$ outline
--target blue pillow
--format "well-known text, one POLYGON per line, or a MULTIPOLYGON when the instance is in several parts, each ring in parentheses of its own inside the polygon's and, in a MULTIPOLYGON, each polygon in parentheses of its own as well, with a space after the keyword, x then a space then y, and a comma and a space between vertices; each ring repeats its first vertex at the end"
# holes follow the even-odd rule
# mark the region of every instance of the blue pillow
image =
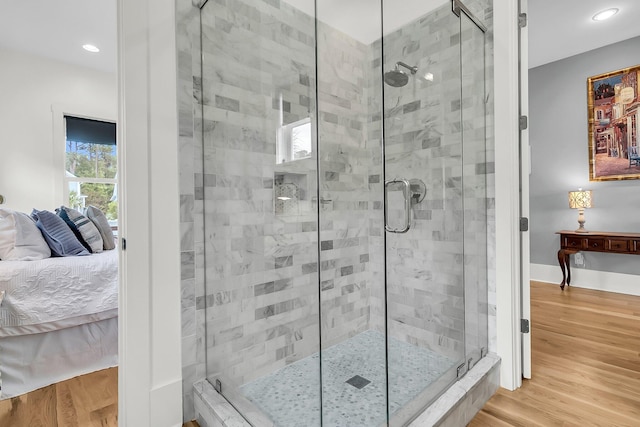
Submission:
POLYGON ((32 216, 50 248, 53 256, 65 256, 86 255, 90 254, 83 246, 63 219, 53 213, 46 211, 39 211, 34 208, 30 216, 32 216))
POLYGON ((91 220, 76 210, 63 206, 62 206, 56 210, 57 215, 64 220, 83 246, 91 253, 98 253, 103 251, 103 241, 100 232, 91 220))

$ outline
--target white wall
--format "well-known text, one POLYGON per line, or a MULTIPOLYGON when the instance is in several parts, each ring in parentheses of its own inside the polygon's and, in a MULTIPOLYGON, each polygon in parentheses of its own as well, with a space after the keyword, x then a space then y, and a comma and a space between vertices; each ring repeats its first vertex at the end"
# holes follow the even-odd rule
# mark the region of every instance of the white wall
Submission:
MULTIPOLYGON (((117 94, 116 74, 97 71, 13 51, 0 49, 0 126, 0 192, 5 198, 5 207, 29 213, 34 208, 51 210, 63 203, 61 189, 55 188, 56 180, 62 176, 63 158, 54 159, 53 120, 52 105, 59 105, 76 112, 85 111, 108 118, 117 116, 117 94)), ((64 140, 55 142, 64 145, 64 140)))

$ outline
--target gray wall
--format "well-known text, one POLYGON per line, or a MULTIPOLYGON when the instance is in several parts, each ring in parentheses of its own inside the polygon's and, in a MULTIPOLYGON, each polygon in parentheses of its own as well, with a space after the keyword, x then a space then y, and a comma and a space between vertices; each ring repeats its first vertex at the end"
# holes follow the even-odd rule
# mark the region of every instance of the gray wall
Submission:
MULTIPOLYGON (((587 230, 597 231, 640 232, 640 180, 589 182, 588 126, 586 82, 588 77, 630 66, 640 64, 640 39, 638 37, 535 68, 529 71, 531 162, 530 190, 531 218, 531 264, 557 265, 557 253, 560 238, 554 232, 564 229, 573 230, 577 228, 577 211, 568 207, 568 191, 581 187, 593 190, 594 207, 585 211, 587 230)), ((585 256, 586 269, 631 274, 640 274, 640 264, 636 256, 587 252, 585 256)))

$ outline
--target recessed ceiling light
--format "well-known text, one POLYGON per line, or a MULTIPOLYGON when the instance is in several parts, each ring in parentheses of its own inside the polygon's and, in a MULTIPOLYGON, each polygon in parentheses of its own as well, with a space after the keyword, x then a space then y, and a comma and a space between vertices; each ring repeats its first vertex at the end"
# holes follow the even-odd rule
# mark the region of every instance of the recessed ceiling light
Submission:
POLYGON ((96 53, 100 51, 100 49, 93 45, 89 44, 84 44, 82 47, 86 50, 93 53, 96 53))
POLYGON ((611 8, 602 11, 594 15, 592 18, 595 21, 602 21, 612 17, 613 16, 619 12, 619 8, 611 8))

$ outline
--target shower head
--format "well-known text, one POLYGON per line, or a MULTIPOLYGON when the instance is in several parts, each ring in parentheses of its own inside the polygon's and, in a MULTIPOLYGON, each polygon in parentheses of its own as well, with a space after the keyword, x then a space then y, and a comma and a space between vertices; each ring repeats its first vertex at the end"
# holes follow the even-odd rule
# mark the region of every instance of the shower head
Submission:
POLYGON ((385 83, 393 87, 401 87, 405 86, 408 82, 409 78, 407 74, 403 71, 398 69, 393 70, 388 72, 384 74, 384 79, 385 83))
POLYGON ((384 82, 393 87, 403 87, 408 83, 409 77, 404 71, 400 70, 400 66, 401 66, 407 69, 413 74, 417 73, 418 68, 415 66, 410 66, 402 62, 397 62, 395 65, 393 70, 389 71, 384 74, 384 82))

